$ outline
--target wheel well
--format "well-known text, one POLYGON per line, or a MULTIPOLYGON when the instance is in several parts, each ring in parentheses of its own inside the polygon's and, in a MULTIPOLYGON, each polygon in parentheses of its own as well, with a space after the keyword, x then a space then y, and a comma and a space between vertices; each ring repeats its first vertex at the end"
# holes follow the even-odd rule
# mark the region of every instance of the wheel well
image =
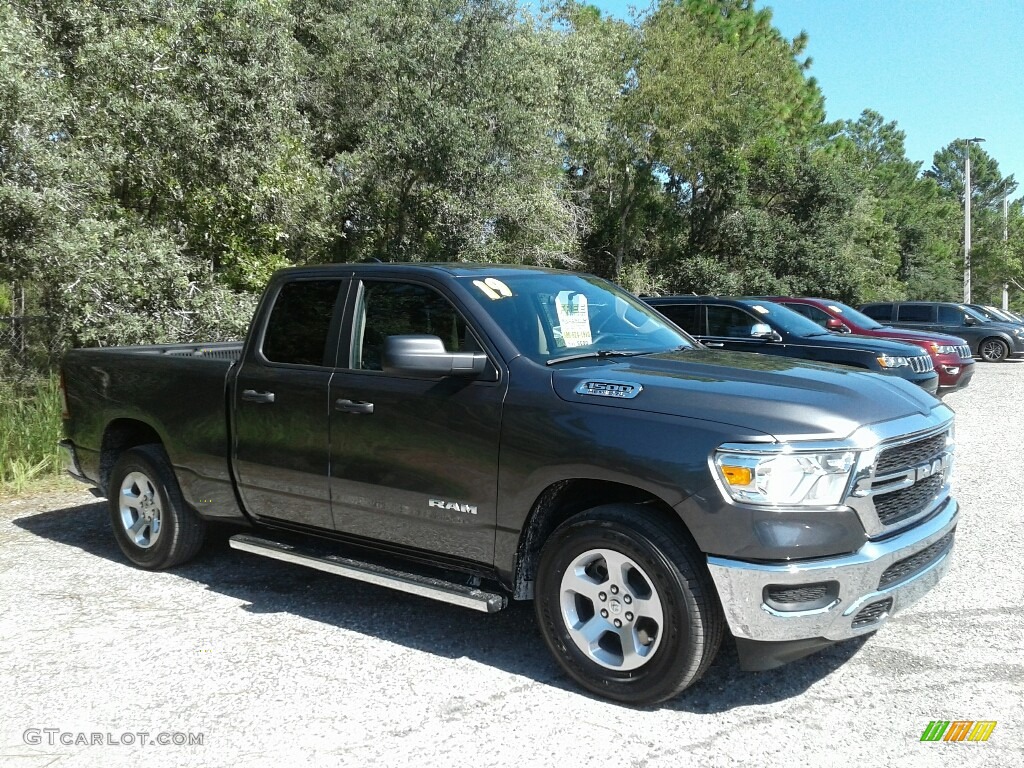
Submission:
POLYGON ((105 489, 109 482, 110 473, 122 453, 130 448, 143 444, 162 443, 160 436, 151 426, 143 422, 131 419, 118 419, 111 422, 105 430, 101 446, 100 467, 100 476, 101 488, 105 489))
POLYGON ((561 524, 578 513, 599 505, 617 503, 643 505, 649 514, 663 517, 679 528, 681 534, 692 539, 683 522, 666 502, 654 494, 638 488, 613 482, 588 479, 575 479, 554 483, 543 491, 534 504, 520 538, 516 559, 514 597, 519 600, 532 599, 533 584, 541 550, 548 537, 561 524))

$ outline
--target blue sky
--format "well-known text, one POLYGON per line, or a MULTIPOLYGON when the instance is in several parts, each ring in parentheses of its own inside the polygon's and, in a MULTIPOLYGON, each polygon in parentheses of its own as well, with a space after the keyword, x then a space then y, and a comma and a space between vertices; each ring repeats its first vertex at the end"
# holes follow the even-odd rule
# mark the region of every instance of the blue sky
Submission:
MULTIPOLYGON (((813 58, 810 74, 816 77, 825 96, 828 119, 856 119, 864 108, 873 108, 906 132, 907 157, 930 168, 933 153, 956 138, 983 137, 985 150, 997 160, 1003 175, 1013 174, 1019 185, 1014 198, 1024 195, 1024 0, 758 0, 757 7, 771 7, 775 26, 789 39, 803 30, 809 34, 808 54, 813 58)), ((628 19, 630 6, 646 8, 649 3, 620 0, 590 0, 608 14, 628 19)))

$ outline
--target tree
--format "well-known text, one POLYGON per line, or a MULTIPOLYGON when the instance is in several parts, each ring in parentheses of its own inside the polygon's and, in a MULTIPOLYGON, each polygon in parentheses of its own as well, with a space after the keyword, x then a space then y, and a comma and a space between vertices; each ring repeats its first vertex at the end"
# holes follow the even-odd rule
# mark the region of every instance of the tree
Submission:
POLYGON ((934 179, 919 176, 920 164, 912 162, 906 157, 903 132, 895 121, 886 122, 880 113, 866 109, 857 121, 845 121, 835 138, 835 150, 848 158, 858 172, 857 181, 863 190, 862 194, 874 200, 875 220, 869 224, 878 234, 887 229, 889 234, 874 242, 894 248, 899 263, 895 274, 898 283, 884 279, 875 281, 863 298, 893 299, 905 296, 920 299, 948 299, 954 296, 960 285, 956 269, 956 230, 959 220, 955 205, 943 195, 934 179))
POLYGON ((582 213, 564 187, 559 137, 567 131, 559 99, 559 35, 549 24, 522 14, 508 0, 425 0, 341 3, 308 1, 304 5, 300 37, 305 50, 308 79, 303 109, 313 129, 318 158, 330 167, 336 190, 336 217, 344 225, 331 246, 333 260, 349 260, 370 257, 403 260, 481 260, 571 264, 583 225, 582 213))
POLYGON ((89 56, 70 56, 66 45, 83 45, 93 10, 25 3, 0 9, 0 212, 0 279, 16 286, 28 314, 45 316, 34 324, 42 365, 50 361, 47 353, 70 344, 184 340, 198 336, 238 335, 250 302, 210 283, 210 268, 184 244, 179 227, 168 229, 118 197, 117 158, 123 158, 121 132, 112 128, 101 136, 89 132, 90 120, 102 120, 102 103, 115 102, 121 107, 133 99, 142 105, 146 99, 106 89, 102 100, 90 94, 82 79, 87 77, 89 56))
MULTIPOLYGON (((1021 274, 1019 261, 1014 258, 1015 251, 1002 243, 1002 201, 1016 190, 1017 183, 1012 174, 1004 178, 999 170, 998 162, 977 143, 960 141, 952 142, 935 153, 932 166, 925 175, 934 180, 948 200, 955 200, 961 212, 964 207, 965 181, 965 146, 969 146, 971 166, 972 245, 971 252, 972 282, 977 300, 996 301, 1006 280, 1021 274)), ((963 234, 962 223, 957 239, 960 248, 962 271, 963 234)))
MULTIPOLYGON (((624 272, 644 286, 666 288, 698 285, 711 276, 715 264, 731 265, 725 271, 743 283, 742 271, 750 267, 753 283, 763 283, 762 266, 750 251, 736 252, 739 243, 761 250, 754 233, 774 231, 769 221, 738 209, 758 205, 757 195, 747 195, 749 178, 768 147, 794 158, 794 148, 810 144, 824 117, 823 100, 814 80, 805 77, 807 62, 799 60, 807 38, 787 41, 771 25, 770 10, 754 10, 752 2, 688 2, 663 2, 640 22, 636 36, 621 39, 625 46, 618 70, 622 93, 615 102, 604 139, 570 169, 582 168, 579 182, 593 202, 593 226, 585 248, 586 264, 596 271, 619 279, 624 272), (749 225, 739 236, 736 223, 744 217, 749 225), (656 274, 669 275, 667 281, 652 279, 656 274)), ((809 190, 793 193, 808 203, 820 200, 809 190)))

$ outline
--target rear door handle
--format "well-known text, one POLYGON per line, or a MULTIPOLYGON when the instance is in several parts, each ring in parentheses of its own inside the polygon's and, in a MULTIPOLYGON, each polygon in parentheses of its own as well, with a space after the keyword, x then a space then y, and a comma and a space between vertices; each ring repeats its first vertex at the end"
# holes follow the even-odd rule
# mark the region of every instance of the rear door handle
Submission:
POLYGON ((374 409, 374 404, 370 402, 360 401, 355 401, 347 399, 338 399, 335 403, 335 410, 348 413, 359 414, 372 414, 374 409))
POLYGON ((720 348, 725 346, 723 342, 716 342, 706 341, 702 343, 708 347, 720 348))
POLYGON ((249 390, 243 390, 241 397, 243 401, 258 403, 273 403, 275 399, 275 394, 272 392, 259 392, 251 389, 249 390))

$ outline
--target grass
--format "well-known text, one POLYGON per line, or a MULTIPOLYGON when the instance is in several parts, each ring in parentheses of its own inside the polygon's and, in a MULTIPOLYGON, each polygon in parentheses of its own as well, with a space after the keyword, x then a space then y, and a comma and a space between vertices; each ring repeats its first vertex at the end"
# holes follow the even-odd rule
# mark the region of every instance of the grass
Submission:
POLYGON ((56 375, 36 382, 17 385, 0 380, 0 495, 17 495, 29 488, 52 480, 57 477, 62 466, 57 444, 62 435, 59 383, 56 375))

